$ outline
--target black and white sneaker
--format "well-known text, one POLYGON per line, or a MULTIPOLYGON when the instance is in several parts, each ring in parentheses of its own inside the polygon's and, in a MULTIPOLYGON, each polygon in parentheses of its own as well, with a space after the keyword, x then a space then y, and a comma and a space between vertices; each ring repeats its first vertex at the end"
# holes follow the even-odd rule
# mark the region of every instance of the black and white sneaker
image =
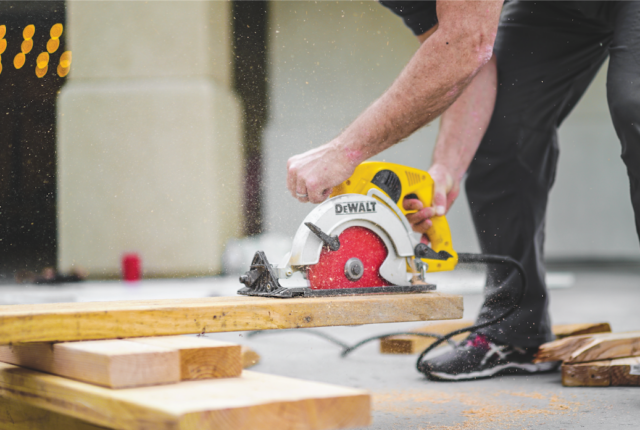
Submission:
POLYGON ((460 381, 489 378, 500 375, 509 374, 530 374, 554 371, 558 368, 559 362, 531 363, 538 348, 523 348, 507 345, 500 345, 492 342, 485 335, 473 333, 464 341, 451 351, 424 361, 420 365, 420 369, 430 380, 460 381))

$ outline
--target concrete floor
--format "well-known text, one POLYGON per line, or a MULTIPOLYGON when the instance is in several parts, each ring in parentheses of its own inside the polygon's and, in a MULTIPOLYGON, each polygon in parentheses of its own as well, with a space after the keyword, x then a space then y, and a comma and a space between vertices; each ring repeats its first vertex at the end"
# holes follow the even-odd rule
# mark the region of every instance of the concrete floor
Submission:
MULTIPOLYGON (((373 393, 373 424, 366 429, 402 430, 439 429, 581 429, 638 428, 640 415, 640 389, 633 387, 584 388, 562 388, 560 373, 532 376, 507 376, 483 381, 448 383, 427 381, 414 369, 416 356, 380 355, 377 342, 364 346, 345 359, 339 358, 339 348, 323 339, 308 334, 288 331, 268 333, 248 338, 246 333, 215 334, 211 337, 244 343, 261 354, 262 362, 251 370, 368 389, 373 393)), ((555 324, 609 321, 614 331, 640 330, 640 272, 621 273, 613 269, 598 271, 582 270, 575 272, 576 284, 570 289, 551 290, 551 311, 555 324)), ((424 324, 404 323, 353 327, 316 328, 352 344, 366 337, 393 331, 401 331, 424 324)), ((482 301, 481 294, 465 295, 465 318, 474 318, 482 301)))
MULTIPOLYGON (((304 331, 270 331, 251 337, 246 333, 209 334, 209 337, 248 345, 261 355, 262 361, 251 370, 366 389, 373 393, 373 424, 366 429, 529 429, 534 428, 557 429, 577 429, 637 428, 640 415, 640 397, 636 388, 613 387, 607 388, 565 388, 561 386, 559 372, 531 377, 511 376, 475 382, 443 383, 427 381, 415 369, 415 356, 379 354, 377 341, 364 346, 345 359, 339 357, 340 347, 304 331)), ((614 331, 640 330, 640 271, 633 267, 595 270, 591 269, 563 267, 562 271, 573 273, 573 287, 551 289, 551 312, 555 324, 609 321, 614 331)), ((140 284, 102 283, 85 283, 60 287, 4 286, 0 288, 0 302, 11 303, 189 297, 232 294, 239 287, 234 278, 219 279, 148 281, 140 284)), ((402 331, 424 325, 420 323, 401 323, 395 324, 320 328, 315 330, 332 335, 350 344, 367 337, 394 331, 402 331)), ((481 293, 465 294, 465 318, 474 319, 482 300, 481 293)), ((466 289, 454 286, 450 291, 466 289)))

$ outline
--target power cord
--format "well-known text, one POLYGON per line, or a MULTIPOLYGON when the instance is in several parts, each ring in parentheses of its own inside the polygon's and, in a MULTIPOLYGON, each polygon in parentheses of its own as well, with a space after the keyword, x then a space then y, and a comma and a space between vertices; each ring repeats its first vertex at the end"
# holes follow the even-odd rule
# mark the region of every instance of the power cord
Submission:
POLYGON ((483 323, 477 324, 464 328, 453 331, 443 336, 427 347, 419 356, 416 363, 416 367, 419 372, 425 373, 426 370, 422 364, 423 358, 430 352, 442 343, 459 334, 467 332, 472 332, 495 324, 503 321, 515 312, 519 308, 524 297, 527 289, 526 275, 523 266, 516 260, 507 256, 492 255, 486 254, 458 253, 458 259, 459 263, 503 264, 509 264, 515 267, 519 273, 522 281, 522 286, 516 299, 513 306, 502 314, 483 323))
POLYGON ((319 331, 307 329, 300 329, 269 331, 253 331, 247 334, 248 337, 269 333, 281 333, 293 331, 311 334, 329 341, 341 347, 342 348, 341 357, 345 357, 356 349, 365 344, 375 340, 400 335, 409 335, 435 338, 436 340, 420 354, 416 363, 416 368, 422 373, 426 372, 422 365, 422 361, 427 354, 444 342, 448 342, 452 347, 457 345, 451 338, 462 333, 475 331, 503 321, 511 315, 519 308, 527 290, 526 275, 522 266, 516 259, 506 256, 466 253, 458 253, 458 263, 503 264, 507 264, 511 265, 518 271, 522 281, 522 286, 520 289, 519 294, 512 307, 500 315, 487 321, 464 328, 456 330, 444 335, 432 333, 416 332, 394 332, 367 338, 355 344, 350 346, 344 342, 330 335, 319 331))

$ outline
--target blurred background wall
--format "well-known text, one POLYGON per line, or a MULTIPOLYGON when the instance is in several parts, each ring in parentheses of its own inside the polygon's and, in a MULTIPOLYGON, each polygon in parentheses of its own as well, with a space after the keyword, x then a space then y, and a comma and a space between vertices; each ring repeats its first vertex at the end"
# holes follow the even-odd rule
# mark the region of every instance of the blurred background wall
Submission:
MULTIPOLYGON (((311 209, 311 205, 298 203, 287 194, 285 182, 287 157, 327 142, 333 138, 388 87, 418 47, 417 40, 398 18, 376 2, 297 2, 275 1, 270 4, 269 48, 270 118, 265 137, 266 179, 264 185, 267 229, 292 235, 302 219, 311 209)), ((619 156, 620 147, 608 113, 605 86, 606 64, 582 100, 562 128, 560 134, 561 153, 556 183, 551 195, 548 214, 546 249, 548 258, 556 260, 640 260, 640 249, 634 223, 625 168, 619 156)), ((434 123, 375 158, 424 169, 428 169, 438 126, 434 123)), ((456 249, 463 251, 479 251, 465 197, 463 192, 448 215, 456 249)))
MULTIPOLYGON (((220 273, 220 258, 228 238, 269 232, 291 237, 312 205, 298 203, 285 191, 286 159, 332 139, 391 84, 419 45, 399 19, 375 1, 130 1, 68 1, 0 2, 0 25, 7 25, 7 49, 2 55, 0 88, 0 273, 11 278, 16 270, 36 270, 55 265, 64 272, 82 266, 94 277, 118 277, 122 253, 133 251, 141 255, 146 276, 194 276, 220 273), (44 51, 50 26, 58 22, 65 24, 59 51, 51 56, 52 68, 42 79, 34 75, 36 53, 44 51), (19 71, 11 63, 20 49, 23 28, 30 23, 36 26, 33 51, 19 71), (66 49, 73 51, 73 64, 67 78, 55 74, 56 57, 66 49)), ((552 260, 595 262, 623 260, 640 263, 640 253, 628 194, 628 182, 606 103, 605 66, 561 130, 561 155, 556 184, 551 196, 547 229, 547 257, 552 260)), ((375 158, 427 169, 438 126, 436 122, 375 158)), ((463 192, 449 215, 456 248, 464 252, 479 250, 463 192)))

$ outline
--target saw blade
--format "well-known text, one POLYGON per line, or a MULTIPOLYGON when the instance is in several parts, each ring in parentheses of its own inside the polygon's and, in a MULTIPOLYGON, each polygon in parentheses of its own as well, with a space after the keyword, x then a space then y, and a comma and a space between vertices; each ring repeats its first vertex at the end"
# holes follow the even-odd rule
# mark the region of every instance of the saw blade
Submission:
POLYGON ((379 269, 387 256, 388 250, 381 238, 374 232, 364 227, 354 226, 346 229, 339 235, 340 247, 337 251, 332 251, 325 246, 322 250, 318 263, 308 267, 307 277, 312 289, 334 289, 357 288, 379 287, 392 285, 380 276, 379 269))

